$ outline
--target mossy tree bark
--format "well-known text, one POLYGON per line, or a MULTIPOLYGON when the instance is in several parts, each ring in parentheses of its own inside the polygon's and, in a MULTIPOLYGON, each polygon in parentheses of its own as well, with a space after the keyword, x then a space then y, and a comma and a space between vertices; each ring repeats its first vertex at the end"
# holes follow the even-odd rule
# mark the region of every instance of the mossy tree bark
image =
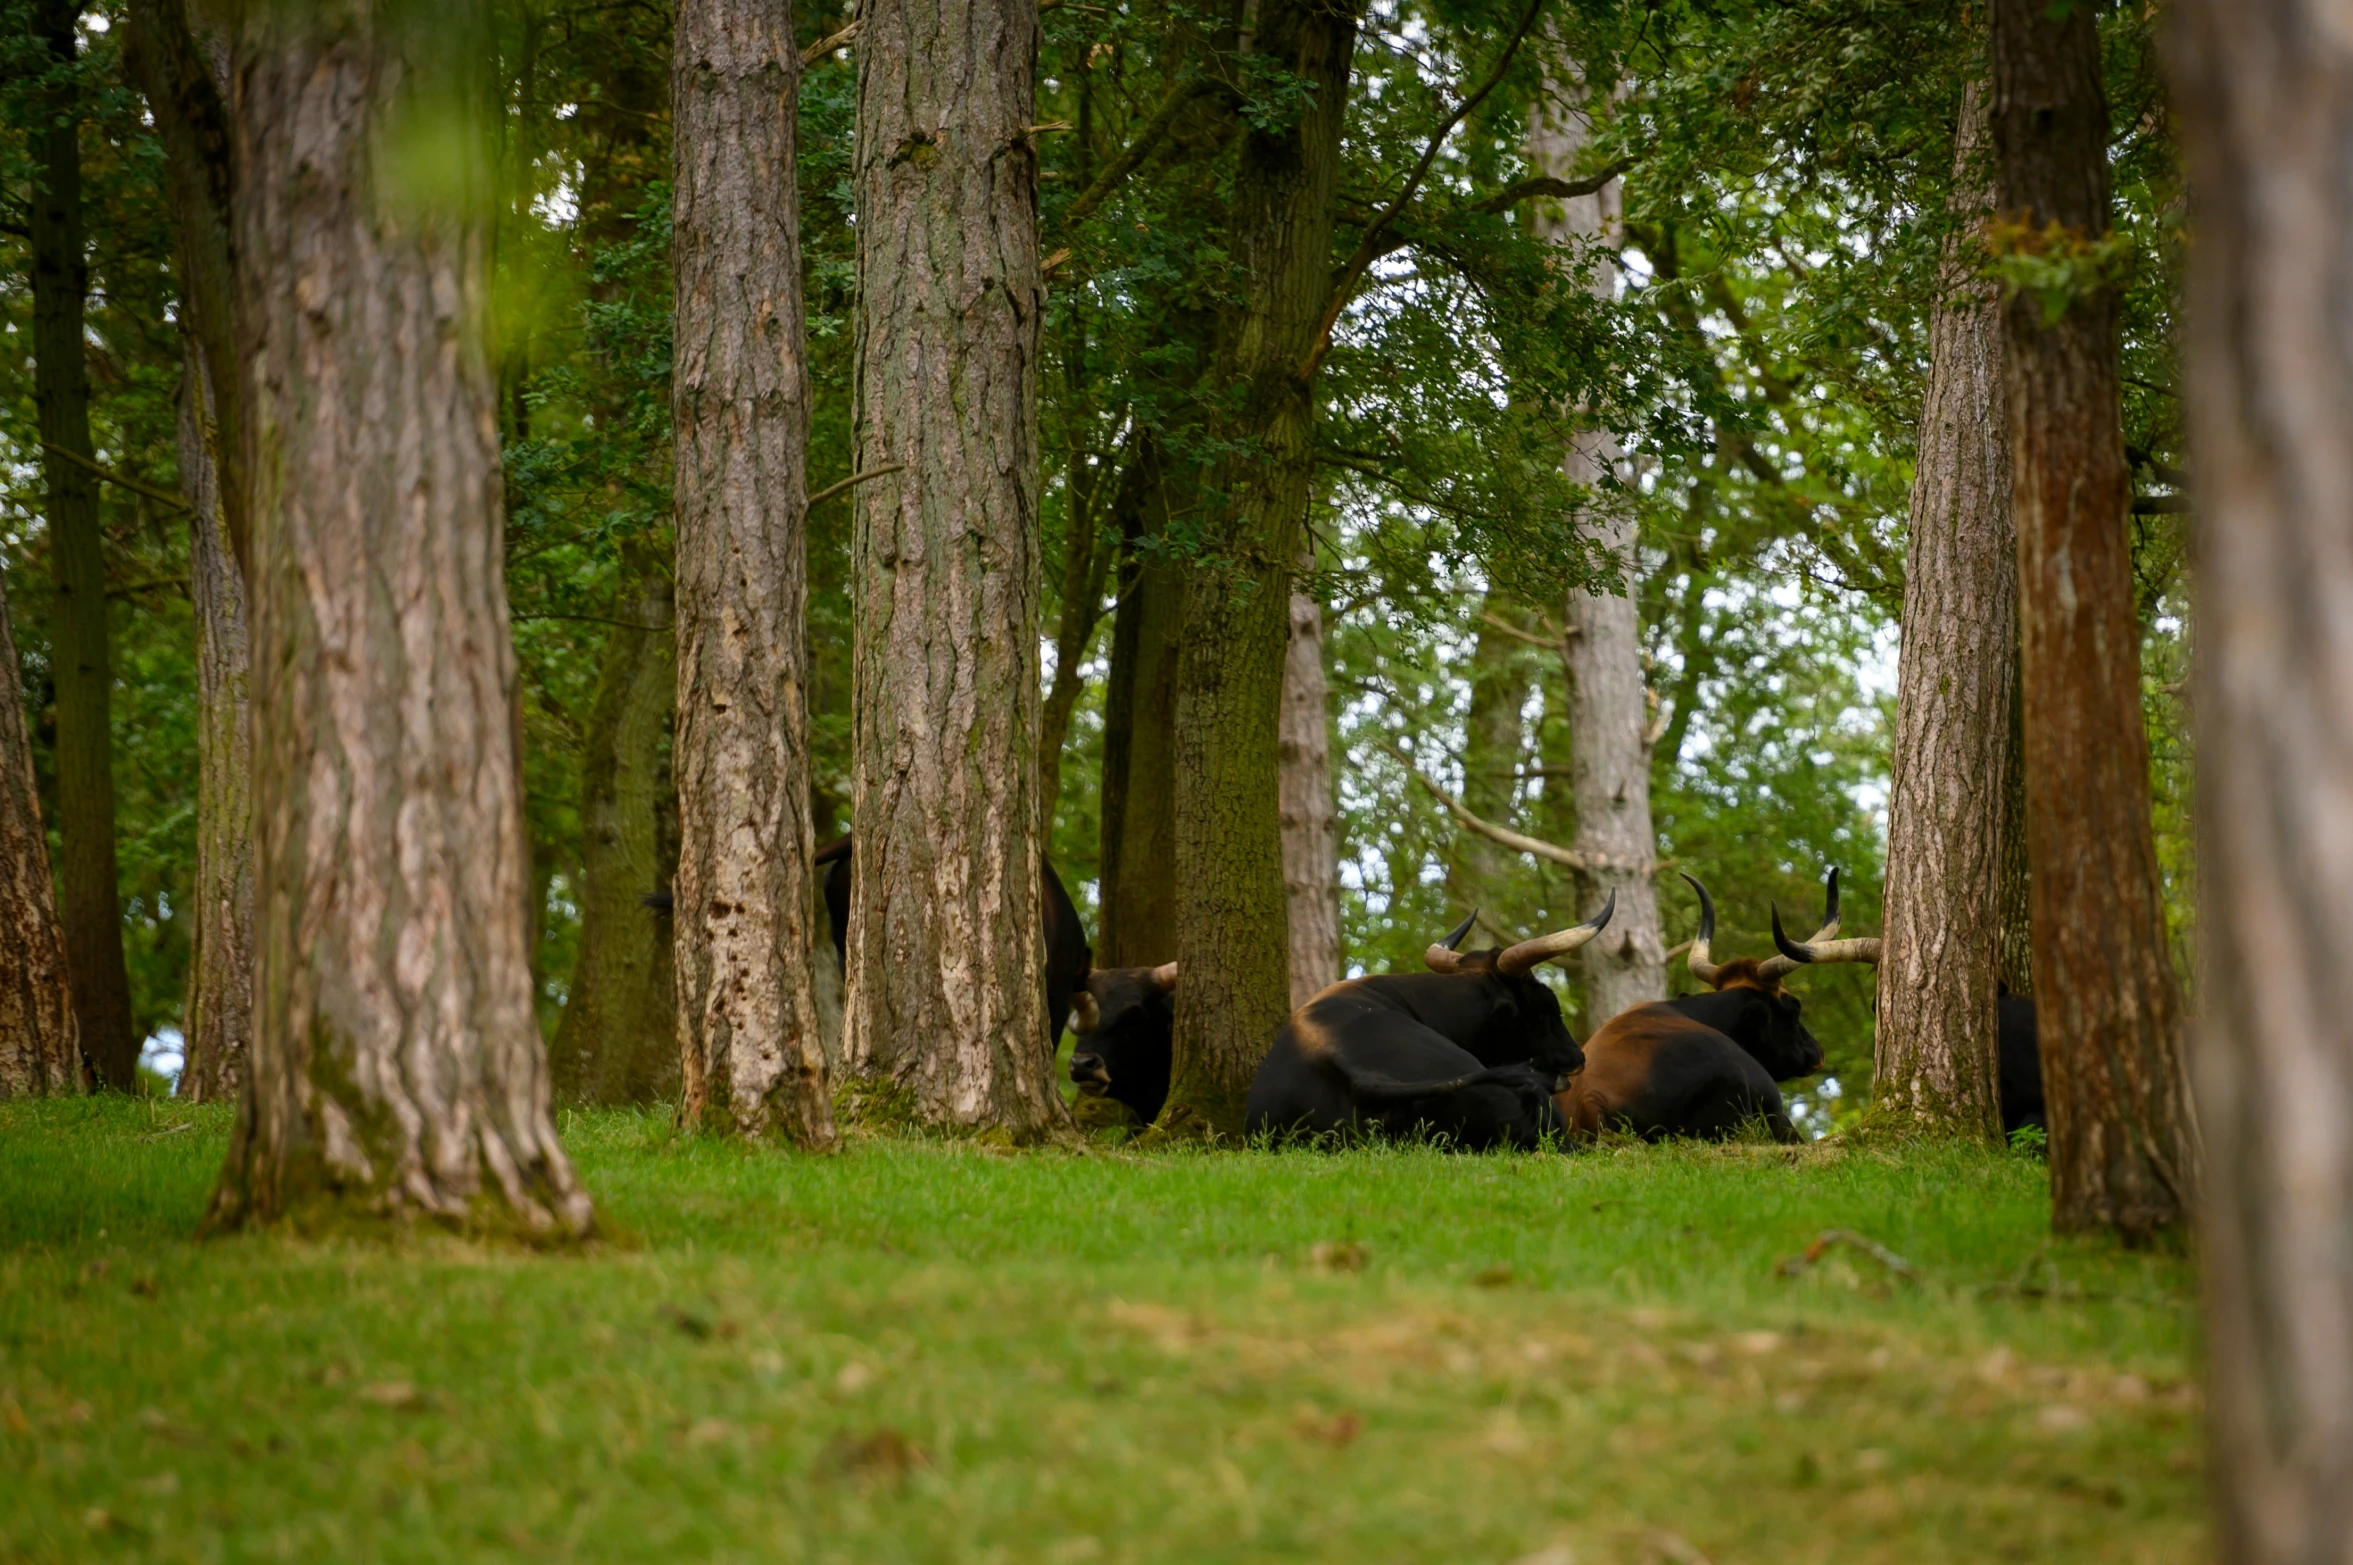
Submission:
POLYGON ((1352 6, 1265 0, 1248 47, 1259 65, 1305 85, 1295 120, 1242 126, 1231 187, 1227 247, 1241 292, 1220 323, 1215 378, 1234 392, 1215 446, 1221 453, 1206 486, 1213 499, 1203 521, 1204 563, 1187 570, 1176 687, 1175 856, 1177 958, 1181 965, 1170 1094, 1159 1123, 1172 1131, 1239 1135, 1248 1087, 1268 1041, 1289 1012, 1287 905, 1282 871, 1277 740, 1292 571, 1300 549, 1312 477, 1313 367, 1333 280, 1332 245, 1339 151, 1359 15, 1352 6))
POLYGON ((146 99, 164 151, 178 271, 184 366, 179 413, 180 485, 190 504, 191 595, 197 624, 198 714, 197 851, 188 991, 183 1014, 184 1066, 176 1094, 187 1101, 233 1101, 240 1090, 251 1027, 254 935, 253 840, 248 701, 249 633, 242 559, 245 554, 242 381, 236 346, 233 210, 235 167, 223 82, 227 56, 222 39, 195 35, 183 0, 138 0, 129 7, 125 62, 146 99))
MULTIPOLYGON (((1617 449, 1607 435, 1597 432, 1578 436, 1565 462, 1567 473, 1595 496, 1588 523, 1621 575, 1617 591, 1569 593, 1564 616, 1571 784, 1577 820, 1572 845, 1588 865, 1577 873, 1581 905, 1592 908, 1614 894, 1616 911, 1607 930, 1583 949, 1588 1026, 1666 995, 1664 946, 1656 888, 1656 835, 1651 812, 1651 752, 1656 741, 1644 668, 1638 607, 1640 563, 1634 514, 1600 487, 1617 449)), ((1592 258, 1591 288, 1605 296, 1615 294, 1617 274, 1605 251, 1616 243, 1623 221, 1623 188, 1615 180, 1591 196, 1539 202, 1532 213, 1535 231, 1552 242, 1586 249, 1592 258)), ((1563 71, 1530 123, 1528 158, 1540 174, 1573 178, 1592 130, 1583 103, 1587 87, 1563 71)))
POLYGON ((1284 878, 1288 911, 1290 1005, 1294 1008, 1340 978, 1342 957, 1337 875, 1337 813, 1330 753, 1330 722, 1321 601, 1310 594, 1295 591, 1290 598, 1289 627, 1279 731, 1279 806, 1284 878))
POLYGON ((812 970, 815 948, 806 638, 806 451, 808 399, 794 145, 799 66, 789 7, 746 0, 688 0, 678 8, 672 58, 675 150, 673 411, 676 460, 677 783, 681 839, 674 891, 678 1033, 686 1120, 750 1137, 781 1133, 811 1148, 836 1139, 812 970))
POLYGON ((2196 508, 2198 656, 2196 699, 2203 995, 2194 1061, 2205 1156, 2200 1225, 2218 1557, 2232 1565, 2309 1565, 2344 1560, 2353 1532, 2353 1271, 2346 1263, 2353 1207, 2353 941, 2353 838, 2353 624, 2343 607, 2353 590, 2353 336, 2345 328, 2353 244, 2353 38, 2338 7, 2297 0, 2252 7, 2221 0, 2185 0, 2172 8, 2169 52, 2191 188, 2193 226, 2184 367, 2196 508))
POLYGON ((1966 225, 1945 239, 1910 509, 1875 1043, 1873 1102, 1917 1128, 1989 1141, 2000 1134, 1996 988, 2001 926, 1999 900, 2016 624, 2017 557, 2011 510, 2008 429, 2002 389, 2000 304, 1994 286, 1979 279, 1976 231, 1992 208, 1986 90, 1973 82, 1964 91, 1956 138, 1953 216, 1966 225))
POLYGON ((2054 1226, 2066 1231, 2108 1226, 2132 1237, 2179 1223, 2192 1193, 2194 1169, 2180 1052, 2181 1002, 2167 942, 2153 837, 2148 748, 2142 712, 2139 633, 2128 543, 2129 475, 2121 438, 2117 299, 2098 258, 2110 226, 2108 131, 2097 20, 2090 6, 2054 14, 2041 0, 1996 0, 1992 7, 1992 118, 2000 211, 2030 236, 2021 240, 2074 262, 2075 286, 2052 320, 2035 294, 2023 292, 2005 309, 2005 376, 2018 550, 2028 821, 2039 1025, 2050 1138, 2054 1226))
POLYGON ((550 1050, 554 1089, 560 1099, 602 1103, 640 1103, 673 1096, 681 1080, 673 946, 661 921, 644 904, 645 895, 673 886, 675 847, 663 841, 664 796, 671 786, 670 749, 677 693, 673 589, 661 563, 635 547, 624 552, 629 588, 616 617, 630 622, 608 629, 585 738, 582 783, 582 928, 570 989, 550 1050))
MULTIPOLYGON (((1481 621, 1469 663, 1470 699, 1465 728, 1462 797, 1466 809, 1485 820, 1500 822, 1513 819, 1519 772, 1527 757, 1526 709, 1536 680, 1526 637, 1513 632, 1526 629, 1527 611, 1504 593, 1491 589, 1483 596, 1481 621)), ((1501 916, 1496 905, 1511 877, 1515 856, 1488 838, 1463 828, 1456 833, 1447 875, 1450 900, 1462 914, 1482 907, 1501 916)))
POLYGON ((18 661, 8 617, 4 579, 0 581, 0 946, 9 956, 0 969, 0 1098, 75 1093, 86 1085, 71 998, 63 935, 57 916, 47 841, 41 816, 29 737, 26 729, 18 661))
POLYGON ((1040 919, 1038 427, 1039 328, 1045 293, 1037 250, 1037 155, 1031 139, 1039 29, 1036 0, 871 0, 859 17, 856 188, 858 198, 857 439, 861 470, 902 465, 857 490, 852 563, 856 626, 853 724, 855 873, 844 1048, 848 1068, 903 1090, 924 1122, 965 1132, 1032 1140, 1069 1124, 1044 1045, 1044 953, 1040 919))
POLYGON ((111 763, 111 639, 97 478, 86 464, 93 459, 84 329, 87 284, 80 170, 76 0, 40 0, 32 18, 53 74, 40 95, 43 123, 33 136, 34 182, 30 212, 36 407, 43 457, 55 598, 51 642, 56 695, 55 755, 64 899, 64 927, 80 1043, 103 1085, 122 1091, 136 1087, 138 1051, 122 940, 111 763))
POLYGON ((1175 851, 1174 757, 1177 653, 1184 585, 1180 566, 1139 556, 1135 545, 1157 533, 1166 520, 1169 484, 1154 436, 1140 434, 1123 472, 1116 502, 1123 550, 1106 688, 1101 783, 1097 966, 1157 966, 1176 958, 1174 857, 1175 851))
POLYGON ((491 52, 485 14, 467 5, 338 3, 253 8, 237 41, 237 261, 247 409, 258 910, 254 1026, 242 1109, 208 1222, 215 1227, 407 1214, 554 1239, 586 1231, 591 1208, 555 1135, 531 984, 526 903, 531 877, 517 766, 514 663, 505 596, 495 374, 487 342, 490 172, 481 71, 491 52), (436 126, 428 159, 403 127, 436 126))

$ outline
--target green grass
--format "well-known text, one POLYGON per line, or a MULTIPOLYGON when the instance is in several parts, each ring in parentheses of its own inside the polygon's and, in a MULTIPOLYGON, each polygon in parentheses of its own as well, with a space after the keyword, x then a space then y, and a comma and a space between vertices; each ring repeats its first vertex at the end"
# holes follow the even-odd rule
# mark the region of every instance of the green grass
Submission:
POLYGON ((1406 1148, 1328 1154, 1026 1153, 882 1140, 816 1160, 670 1135, 657 1116, 571 1116, 565 1133, 615 1238, 575 1255, 539 1255, 424 1234, 389 1242, 190 1241, 227 1134, 220 1112, 108 1099, 0 1108, 0 1560, 1209 1560, 1761 1562, 2189 1560, 2204 1544, 2188 1263, 2046 1234, 2041 1165, 2016 1155, 1939 1149, 1615 1148, 1568 1156, 1467 1157, 1406 1148), (1792 1273, 1783 1264, 1827 1228, 1852 1229, 1909 1261, 1912 1281, 1845 1243, 1792 1273))

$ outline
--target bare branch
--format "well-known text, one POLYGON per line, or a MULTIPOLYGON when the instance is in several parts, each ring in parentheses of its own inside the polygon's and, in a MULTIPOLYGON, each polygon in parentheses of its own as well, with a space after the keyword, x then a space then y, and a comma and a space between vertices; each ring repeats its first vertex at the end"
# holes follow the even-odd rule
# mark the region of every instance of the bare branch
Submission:
POLYGON ((1657 865, 1653 862, 1628 860, 1612 855, 1590 854, 1524 835, 1482 819, 1419 769, 1401 750, 1396 757, 1414 779, 1446 808, 1463 827, 1502 846, 1579 871, 1609 870, 1647 875, 1656 873, 1657 865))
POLYGON ((1195 75, 1181 80, 1169 91, 1128 145, 1112 158, 1063 213, 1062 220, 1065 230, 1084 220, 1103 204, 1138 167, 1167 144, 1167 132, 1187 103, 1218 86, 1212 78, 1195 75))
POLYGON ((180 510, 188 511, 193 509, 189 502, 179 495, 114 471, 61 445, 44 441, 44 449, 53 455, 84 469, 107 482, 180 510))
POLYGON ((801 52, 800 67, 805 70, 854 42, 858 33, 859 22, 854 19, 839 30, 822 38, 801 52))
POLYGON ((840 480, 815 494, 807 501, 805 509, 811 509, 869 480, 905 470, 906 463, 892 463, 865 470, 840 480))

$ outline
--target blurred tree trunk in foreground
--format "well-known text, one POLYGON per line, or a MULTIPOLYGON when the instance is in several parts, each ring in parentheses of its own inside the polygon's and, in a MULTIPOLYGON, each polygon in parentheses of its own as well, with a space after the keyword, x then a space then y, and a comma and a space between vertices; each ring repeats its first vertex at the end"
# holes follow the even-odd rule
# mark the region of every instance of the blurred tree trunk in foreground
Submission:
POLYGON ((858 203, 856 422, 860 470, 899 467, 858 488, 852 546, 856 636, 853 715, 855 865, 844 1054, 848 1069, 904 1093, 915 1118, 944 1128, 1029 1141, 1069 1125, 1046 1047, 1040 877, 1038 625, 1040 614, 1038 385, 1043 284, 1037 247, 1038 161, 1033 128, 1039 33, 1037 0, 869 0, 859 16, 855 185, 858 203))
POLYGON ((197 627, 198 719, 197 852, 188 986, 183 1015, 184 1065, 176 1095, 187 1101, 235 1101, 241 1088, 251 1027, 254 933, 253 828, 248 695, 249 633, 243 563, 246 553, 242 372, 237 355, 233 221, 235 167, 224 88, 225 52, 193 32, 184 0, 135 0, 128 8, 125 66, 146 100, 164 151, 179 283, 179 317, 184 360, 179 412, 180 485, 190 504, 190 586, 197 627))
POLYGON ((2196 1089, 2205 1149, 2200 1255, 2206 1291, 2210 1438, 2222 1558, 2234 1565, 2335 1565, 2353 1556, 2353 1143, 2353 691, 2353 361, 2345 279, 2353 265, 2353 38, 2340 7, 2296 0, 2261 6, 2185 0, 2173 8, 2170 54, 2194 206, 2185 354, 2198 546, 2198 782, 2203 975, 2196 1089))
POLYGON ((85 338, 86 266, 80 162, 76 0, 39 0, 32 17, 53 78, 39 96, 45 122, 32 138, 35 169, 30 205, 35 390, 56 598, 51 640, 56 697, 55 752, 67 950, 81 1046, 105 1086, 126 1091, 136 1087, 138 1053, 122 939, 115 835, 116 810, 111 761, 112 659, 105 559, 90 424, 85 338))
POLYGON ((2054 1226, 2063 1231, 2107 1226, 2133 1238, 2180 1222, 2193 1191, 2194 1167, 2179 1046, 2182 1006, 2167 944, 2155 851, 2135 598, 2128 542, 2129 475, 2121 435, 2117 295, 2110 280, 2108 130, 2097 22, 2091 6, 2073 6, 2055 19, 2043 0, 1997 0, 1992 7, 1992 127, 1999 171, 1996 252, 2033 252, 2067 279, 2057 294, 2023 289, 2005 309, 2005 376, 2019 560, 2027 794, 2039 1024, 2049 1122, 2054 1226))
POLYGON ((555 1133, 531 983, 527 909, 530 875, 516 751, 515 677, 505 593, 495 375, 487 345, 490 165, 482 72, 491 48, 486 14, 457 2, 343 2, 251 10, 237 44, 237 248, 251 464, 254 756, 259 908, 254 1027, 241 1112, 208 1224, 216 1228, 347 1214, 410 1215, 547 1238, 585 1233, 592 1214, 555 1133))
POLYGON ((2000 1131, 1996 1005, 2003 826, 2016 634, 2016 555, 2001 354, 2001 312, 1995 288, 1979 279, 1979 228, 1991 205, 1986 88, 1974 81, 1964 89, 1955 146, 1955 183, 1949 207, 1959 225, 1944 241, 1911 497, 1896 727, 1893 743, 1873 1102, 1913 1126, 1991 1141, 2000 1131))
POLYGON ((86 1085, 72 1006, 62 931, 57 918, 46 835, 42 823, 13 637, 9 624, 4 580, 0 580, 0 950, 8 954, 0 969, 0 1098, 77 1092, 86 1085))
MULTIPOLYGON (((1588 914, 1614 893, 1617 900, 1610 927, 1583 950, 1587 1024, 1593 1026, 1633 1006, 1666 998, 1665 956, 1656 887, 1656 840, 1650 798, 1652 730, 1638 613, 1639 573, 1636 520, 1630 508, 1600 487, 1617 447, 1608 435, 1596 432, 1578 436, 1566 460, 1567 474, 1593 494, 1587 520, 1622 576, 1618 592, 1568 594, 1564 619, 1570 761, 1576 824, 1572 847, 1587 863, 1578 873, 1579 905, 1588 914)), ((1618 241, 1623 211, 1622 186, 1614 181, 1593 195, 1538 201, 1532 213, 1537 232, 1555 244, 1587 248, 1593 270, 1589 286, 1604 298, 1615 293, 1618 274, 1607 253, 1618 241)), ((1541 175, 1571 179, 1591 134, 1584 84, 1565 63, 1556 65, 1529 125, 1528 160, 1541 175)))
POLYGON ((1322 606, 1313 595, 1295 592, 1290 597, 1289 633, 1279 730, 1279 799, 1284 877, 1287 897, 1290 964, 1290 1005, 1295 1008, 1342 976, 1337 875, 1337 809, 1330 755, 1328 689, 1324 666, 1322 606))
POLYGON ((1175 959, 1174 806, 1175 681, 1183 586, 1181 566, 1136 555, 1134 546, 1158 533, 1167 518, 1169 475, 1153 435, 1140 432, 1122 474, 1116 500, 1123 550, 1106 693, 1102 765, 1099 912, 1095 959, 1097 967, 1154 966, 1175 959))
POLYGON ((809 1147, 829 1146, 836 1138, 812 970, 816 947, 807 692, 805 527, 808 394, 794 158, 799 64, 788 7, 747 0, 687 0, 677 12, 672 61, 675 179, 673 202, 677 721, 674 761, 682 837, 674 889, 675 982, 685 1121, 750 1137, 781 1133, 809 1147))

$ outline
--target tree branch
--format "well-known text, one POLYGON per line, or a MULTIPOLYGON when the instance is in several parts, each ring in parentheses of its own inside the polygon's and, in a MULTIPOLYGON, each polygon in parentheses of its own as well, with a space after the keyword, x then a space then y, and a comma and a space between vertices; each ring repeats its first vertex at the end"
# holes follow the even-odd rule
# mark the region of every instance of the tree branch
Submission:
POLYGON ((812 496, 806 503, 805 509, 811 509, 871 479, 903 471, 906 463, 892 463, 858 472, 831 485, 812 496))
POLYGON ((855 18, 839 30, 818 40, 800 53, 800 66, 804 71, 854 42, 858 32, 859 22, 855 18))
POLYGON ((43 446, 46 451, 88 471, 104 481, 183 511, 192 511, 193 507, 181 496, 119 473, 56 443, 44 441, 43 446))
POLYGON ((1295 377, 1301 384, 1310 380, 1328 353, 1331 337, 1338 319, 1364 273, 1380 253, 1378 247, 1392 224, 1418 191, 1439 150, 1455 128, 1500 84, 1518 49, 1541 13, 1545 0, 1533 0, 1490 76, 1477 90, 1462 101, 1431 138, 1416 165, 1395 197, 1367 229, 1336 283, 1307 356, 1295 377))
POLYGON ((1113 157, 1061 215, 1065 231, 1086 219, 1107 200, 1132 173, 1167 142, 1166 133, 1179 113, 1195 98, 1217 87, 1212 78, 1196 75, 1180 81, 1166 95, 1128 145, 1113 157))
POLYGON ((1623 859, 1610 855, 1589 854, 1518 833, 1480 818, 1418 768, 1402 750, 1396 757, 1414 779, 1446 808, 1462 826, 1506 848, 1552 862, 1577 871, 1611 870, 1647 875, 1656 873, 1657 864, 1623 859))

